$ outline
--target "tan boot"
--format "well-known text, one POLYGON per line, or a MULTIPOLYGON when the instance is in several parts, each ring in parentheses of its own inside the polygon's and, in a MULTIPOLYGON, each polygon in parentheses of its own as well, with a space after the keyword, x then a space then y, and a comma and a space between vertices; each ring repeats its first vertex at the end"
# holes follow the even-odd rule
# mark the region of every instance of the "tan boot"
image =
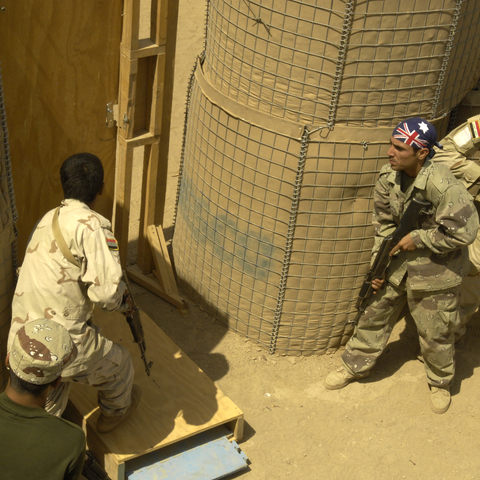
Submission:
POLYGON ((123 414, 115 415, 107 415, 102 412, 97 421, 96 428, 97 432, 102 433, 107 433, 114 429, 120 423, 130 416, 134 411, 138 405, 142 395, 142 390, 138 385, 134 384, 132 388, 131 399, 131 404, 123 414))
POLYGON ((438 414, 442 414, 446 412, 450 405, 451 401, 451 397, 449 387, 445 387, 441 388, 439 387, 430 386, 431 391, 430 402, 431 408, 434 412, 438 414))
POLYGON ((324 382, 325 387, 330 390, 340 389, 345 387, 347 385, 352 381, 367 377, 369 373, 368 371, 366 374, 358 375, 354 375, 347 371, 345 367, 343 366, 335 371, 330 373, 326 378, 324 382))

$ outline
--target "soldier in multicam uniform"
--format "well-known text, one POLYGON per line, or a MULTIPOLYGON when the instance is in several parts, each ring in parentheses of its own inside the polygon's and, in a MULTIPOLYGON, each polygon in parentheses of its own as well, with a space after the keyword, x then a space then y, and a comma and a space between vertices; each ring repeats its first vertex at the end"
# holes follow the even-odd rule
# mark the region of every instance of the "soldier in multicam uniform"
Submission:
POLYGON ((376 293, 355 328, 342 356, 343 366, 326 377, 325 386, 329 389, 343 388, 352 381, 367 376, 385 347, 392 330, 404 305, 408 302, 411 314, 416 324, 428 382, 431 390, 430 403, 434 413, 445 413, 448 409, 451 401, 449 389, 454 377, 454 333, 459 324, 458 311, 460 285, 469 268, 468 245, 474 241, 479 227, 478 216, 471 197, 463 184, 454 177, 448 168, 431 160, 435 153, 433 146, 438 146, 436 129, 430 123, 418 117, 402 121, 393 131, 388 152, 389 164, 382 168, 375 188, 373 221, 375 228, 375 244, 372 252, 374 257, 384 239, 396 229, 404 212, 414 197, 432 204, 421 217, 413 230, 391 250, 392 260, 385 279, 373 280, 372 285, 376 293))
POLYGON ((104 171, 100 160, 95 155, 83 153, 70 156, 62 165, 60 175, 65 198, 60 208, 49 211, 38 223, 29 241, 12 303, 12 320, 8 343, 9 348, 18 329, 27 322, 39 318, 49 318, 63 325, 69 332, 78 348, 78 358, 62 373, 63 383, 48 396, 47 411, 60 417, 67 404, 71 381, 93 386, 98 390, 98 402, 101 412, 96 429, 103 434, 110 431, 130 414, 137 406, 141 396, 141 389, 133 384, 134 370, 129 352, 123 347, 102 336, 92 322, 94 305, 108 311, 128 310, 126 287, 123 281, 117 241, 111 231, 111 223, 93 210, 98 195, 102 193, 104 171))
POLYGON ((9 371, 9 379, 6 389, 0 396, 0 459, 1 471, 0 475, 3 480, 14 480, 32 478, 55 480, 73 480, 81 478, 85 454, 85 434, 79 426, 60 418, 51 415, 44 410, 48 393, 58 387, 61 381, 62 372, 75 358, 77 350, 67 330, 59 324, 47 319, 38 319, 21 327, 13 338, 11 348, 6 360, 6 364, 9 371))

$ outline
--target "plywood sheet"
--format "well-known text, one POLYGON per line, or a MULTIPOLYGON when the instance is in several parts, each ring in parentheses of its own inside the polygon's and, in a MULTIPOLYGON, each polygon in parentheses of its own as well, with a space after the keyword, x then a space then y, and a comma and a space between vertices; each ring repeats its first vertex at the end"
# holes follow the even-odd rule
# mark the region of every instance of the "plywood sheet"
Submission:
POLYGON ((110 468, 124 464, 127 460, 132 459, 223 424, 231 424, 237 427, 237 436, 241 437, 243 422, 243 413, 205 374, 143 311, 141 315, 147 347, 146 353, 148 361, 153 361, 150 378, 145 372, 138 345, 134 343, 125 317, 118 313, 105 313, 99 310, 95 315, 95 323, 103 328, 103 334, 128 348, 132 356, 135 368, 135 383, 141 386, 143 393, 141 402, 131 417, 109 434, 97 435, 93 429, 99 414, 96 399, 96 391, 92 388, 76 384, 73 385, 70 400, 85 418, 87 423, 87 441, 92 451, 99 451, 105 455, 105 463, 110 468))
POLYGON ((9 127, 13 177, 18 211, 19 255, 22 260, 28 236, 42 214, 57 205, 63 197, 60 184, 59 169, 62 162, 71 154, 86 151, 96 154, 101 158, 105 168, 106 189, 97 206, 97 210, 107 217, 111 217, 113 198, 115 164, 116 128, 106 128, 106 104, 117 101, 118 89, 119 51, 123 0, 101 0, 89 2, 47 0, 40 2, 33 0, 6 0, 1 3, 4 9, 0 14, 0 56, 2 63, 5 101, 9 127))

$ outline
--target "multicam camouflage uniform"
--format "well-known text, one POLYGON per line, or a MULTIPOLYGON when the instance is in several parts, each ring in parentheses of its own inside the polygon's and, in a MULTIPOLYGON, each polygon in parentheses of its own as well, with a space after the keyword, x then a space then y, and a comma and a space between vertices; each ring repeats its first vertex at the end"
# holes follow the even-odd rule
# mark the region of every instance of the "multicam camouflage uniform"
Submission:
POLYGON ((47 213, 37 225, 29 242, 12 303, 12 322, 8 342, 9 350, 17 330, 28 321, 40 318, 48 318, 65 326, 77 346, 78 354, 76 359, 62 374, 63 383, 47 401, 47 411, 60 416, 67 404, 71 380, 99 387, 99 407, 107 414, 122 414, 129 405, 133 378, 133 365, 127 350, 102 336, 92 323, 94 305, 110 311, 118 308, 122 301, 125 285, 121 280, 122 274, 117 243, 113 235, 110 222, 78 200, 69 199, 62 202, 59 217, 59 224, 68 247, 81 267, 75 266, 66 259, 59 250, 52 231, 53 210, 47 213))
MULTIPOLYGON (((442 140, 443 150, 435 148, 436 155, 433 160, 448 167, 456 178, 460 179, 468 190, 480 180, 480 166, 474 161, 468 159, 468 157, 473 156, 480 146, 480 140, 473 141, 468 138, 464 139, 461 135, 464 130, 467 126, 468 122, 458 127, 442 140)), ((470 318, 477 310, 480 305, 480 229, 474 242, 468 246, 469 257, 470 261, 470 268, 468 274, 463 280, 460 289, 460 304, 459 313, 460 319, 459 326, 455 333, 455 340, 458 340, 466 331, 466 324, 470 318)), ((477 194, 476 201, 477 210, 480 203, 480 194, 477 194)))
POLYGON ((389 164, 382 168, 375 188, 373 221, 376 233, 373 255, 377 252, 383 239, 394 231, 412 199, 417 198, 431 202, 431 206, 420 218, 416 227, 410 234, 417 250, 411 251, 400 251, 394 258, 387 272, 386 286, 376 293, 359 322, 352 337, 347 344, 342 359, 348 371, 358 376, 366 375, 384 349, 397 318, 407 301, 417 328, 428 381, 432 386, 446 386, 451 383, 454 373, 454 349, 453 334, 458 324, 458 290, 464 276, 468 273, 469 265, 467 245, 474 241, 478 228, 478 216, 473 204, 473 200, 461 182, 457 181, 448 169, 427 159, 414 181, 403 193, 401 189, 402 171, 394 172, 389 164))

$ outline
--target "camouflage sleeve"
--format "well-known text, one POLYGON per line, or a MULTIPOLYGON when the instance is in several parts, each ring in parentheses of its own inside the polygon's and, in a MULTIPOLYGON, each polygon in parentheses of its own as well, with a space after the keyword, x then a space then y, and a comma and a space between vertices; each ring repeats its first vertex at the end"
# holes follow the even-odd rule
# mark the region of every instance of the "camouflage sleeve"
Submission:
POLYGON ((444 192, 436 209, 435 218, 436 227, 425 230, 415 230, 411 232, 412 239, 417 248, 427 248, 435 253, 440 254, 461 248, 470 244, 475 240, 479 224, 478 215, 473 203, 473 200, 462 184, 455 182, 448 187, 444 192))
POLYGON ((374 207, 372 217, 372 221, 375 232, 374 245, 372 251, 372 262, 384 239, 384 238, 393 233, 397 226, 392 214, 390 207, 389 186, 386 180, 386 175, 381 174, 376 184, 374 192, 374 207))
POLYGON ((442 149, 435 148, 436 153, 433 158, 436 163, 440 163, 446 165, 451 171, 456 178, 462 181, 466 188, 469 188, 479 181, 480 177, 480 165, 466 157, 464 153, 458 150, 455 144, 450 136, 446 136, 441 142, 444 148, 442 149))
POLYGON ((86 267, 82 279, 88 286, 87 293, 91 301, 102 308, 108 310, 114 310, 120 306, 126 286, 122 280, 122 271, 118 248, 118 244, 112 232, 104 228, 99 227, 85 237, 84 242, 84 250, 86 258, 86 267))

